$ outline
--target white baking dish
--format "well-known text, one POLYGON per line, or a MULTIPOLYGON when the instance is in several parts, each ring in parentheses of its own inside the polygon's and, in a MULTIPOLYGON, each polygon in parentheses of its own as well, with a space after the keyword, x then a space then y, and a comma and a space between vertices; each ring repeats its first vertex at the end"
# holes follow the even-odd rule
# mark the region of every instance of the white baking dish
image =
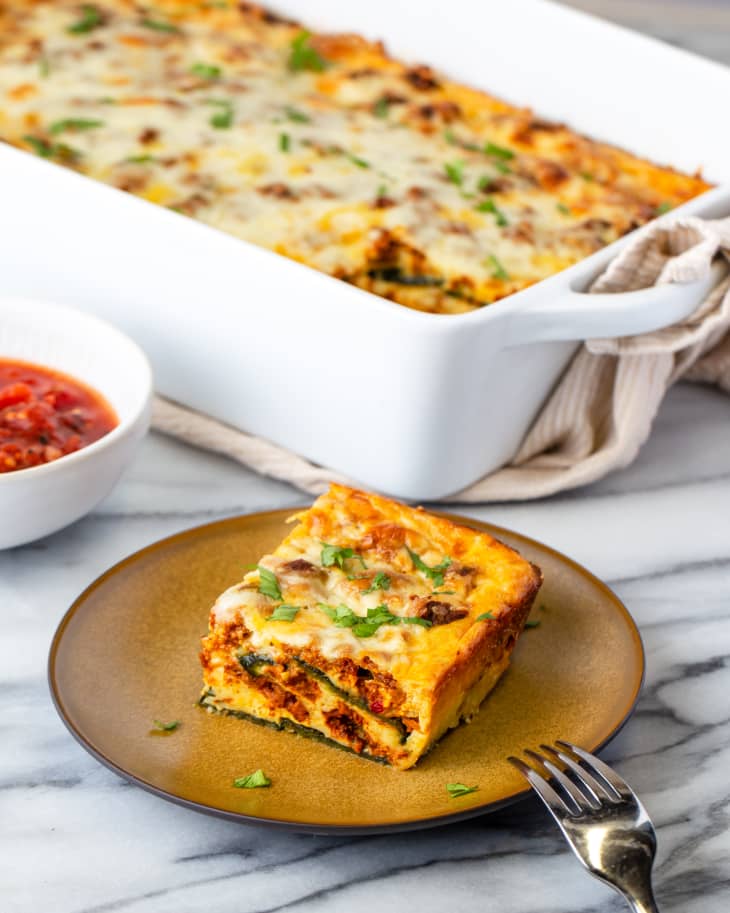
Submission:
MULTIPOLYGON (((412 311, 178 215, 8 147, 0 147, 0 291, 46 296, 86 308, 116 323, 143 345, 153 363, 159 392, 285 446, 384 492, 407 498, 432 499, 451 494, 509 460, 582 338, 627 335, 664 326, 692 312, 709 283, 590 297, 580 292, 627 240, 623 239, 567 270, 488 308, 467 315, 439 316, 412 311)), ((681 212, 718 216, 730 211, 730 137, 715 100, 730 97, 730 70, 543 0, 517 0, 497 5, 458 0, 370 0, 364 4, 344 4, 331 0, 272 0, 271 7, 325 30, 349 30, 384 39, 391 52, 406 59, 428 62, 456 77, 652 159, 689 170, 699 167, 720 187, 683 206, 681 212)))

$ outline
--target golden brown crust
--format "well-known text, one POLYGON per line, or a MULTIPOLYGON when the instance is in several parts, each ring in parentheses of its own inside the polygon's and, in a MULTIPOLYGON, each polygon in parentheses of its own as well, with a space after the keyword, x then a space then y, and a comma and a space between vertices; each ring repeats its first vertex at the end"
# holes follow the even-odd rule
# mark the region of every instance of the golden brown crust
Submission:
POLYGON ((271 555, 264 555, 242 583, 222 594, 211 612, 211 628, 201 656, 209 701, 224 709, 238 709, 280 723, 283 718, 303 723, 356 752, 383 758, 399 768, 411 767, 448 728, 475 712, 481 700, 505 669, 541 582, 540 570, 489 534, 381 496, 334 484, 328 493, 295 517, 297 525, 271 555), (287 606, 294 615, 283 622, 276 617, 287 606))

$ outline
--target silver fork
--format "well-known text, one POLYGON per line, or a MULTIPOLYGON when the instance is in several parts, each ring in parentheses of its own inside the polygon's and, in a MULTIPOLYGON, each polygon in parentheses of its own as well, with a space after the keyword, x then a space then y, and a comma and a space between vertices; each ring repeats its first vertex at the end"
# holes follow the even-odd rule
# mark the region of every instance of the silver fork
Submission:
POLYGON ((656 834, 646 811, 628 784, 611 768, 598 758, 567 742, 557 740, 556 747, 540 745, 545 755, 526 749, 525 754, 539 767, 539 771, 513 756, 508 759, 526 778, 545 804, 562 831, 575 855, 593 876, 606 883, 622 894, 635 913, 659 913, 652 893, 651 870, 656 850, 656 834))

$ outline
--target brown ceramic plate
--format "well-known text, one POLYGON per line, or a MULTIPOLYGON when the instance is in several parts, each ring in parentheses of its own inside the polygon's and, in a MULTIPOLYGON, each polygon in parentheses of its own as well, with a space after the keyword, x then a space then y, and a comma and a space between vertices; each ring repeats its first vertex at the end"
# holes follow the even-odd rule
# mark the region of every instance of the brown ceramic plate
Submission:
POLYGON ((195 706, 202 682, 197 653, 211 604, 221 591, 241 579, 244 569, 281 540, 289 510, 233 518, 199 527, 153 544, 108 570, 77 599, 59 626, 50 651, 49 677, 56 708, 72 733, 90 753, 115 772, 166 799, 226 818, 319 833, 363 833, 405 830, 447 823, 493 810, 526 795, 524 780, 506 761, 507 756, 561 737, 594 751, 614 736, 632 712, 641 687, 644 665, 642 644, 636 626, 624 606, 606 586, 579 565, 542 544, 512 532, 464 518, 454 518, 505 540, 542 568, 545 580, 531 617, 541 624, 524 632, 513 655, 512 664, 473 722, 449 733, 417 767, 404 773, 300 737, 234 718, 210 714, 195 706), (232 780, 263 767, 273 786, 250 790, 232 788, 232 780), (478 786, 478 791, 456 799, 449 798, 445 786, 453 781, 478 786), (181 720, 180 728, 168 734, 151 734, 152 720, 181 720))

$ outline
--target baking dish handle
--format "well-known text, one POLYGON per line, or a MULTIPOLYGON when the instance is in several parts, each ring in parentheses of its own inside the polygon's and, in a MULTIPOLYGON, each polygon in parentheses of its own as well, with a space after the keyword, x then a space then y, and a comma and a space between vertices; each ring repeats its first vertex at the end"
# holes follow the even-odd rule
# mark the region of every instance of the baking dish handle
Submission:
POLYGON ((727 263, 719 259, 704 277, 688 283, 671 283, 627 292, 609 293, 588 293, 565 288, 556 293, 550 302, 537 298, 525 307, 516 311, 508 329, 508 342, 513 345, 544 341, 564 341, 627 336, 653 331, 686 319, 727 273, 727 263))

